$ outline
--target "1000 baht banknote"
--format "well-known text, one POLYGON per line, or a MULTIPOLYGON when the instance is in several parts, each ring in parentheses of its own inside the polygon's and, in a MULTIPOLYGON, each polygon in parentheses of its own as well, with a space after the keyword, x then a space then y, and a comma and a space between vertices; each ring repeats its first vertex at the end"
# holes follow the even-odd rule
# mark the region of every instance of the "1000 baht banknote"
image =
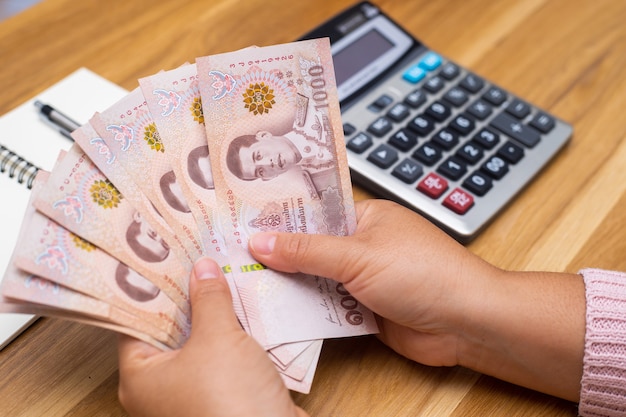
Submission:
POLYGON ((206 255, 213 257, 223 266, 226 261, 226 249, 219 223, 214 219, 217 215, 215 193, 207 139, 204 124, 204 116, 195 64, 188 64, 172 70, 161 72, 139 80, 140 86, 160 137, 167 152, 171 166, 197 224, 206 255))
POLYGON ((157 333, 151 332, 152 327, 169 336, 161 342, 173 348, 180 347, 189 338, 190 324, 187 318, 171 299, 154 284, 127 266, 89 242, 77 236, 37 211, 31 210, 25 219, 25 231, 15 248, 14 263, 20 269, 86 295, 100 300, 136 316, 144 325, 142 332, 157 338, 157 333))
MULTIPOLYGON (((18 268, 15 261, 18 255, 19 248, 15 248, 1 284, 2 295, 0 311, 5 312, 28 313, 69 319, 87 323, 114 330, 136 337, 162 349, 172 348, 171 339, 167 332, 159 329, 137 316, 102 300, 98 297, 94 297, 61 284, 41 277, 22 269, 18 268)), ((36 213, 32 203, 48 177, 48 172, 40 171, 33 185, 31 196, 19 234, 18 242, 23 242, 29 233, 31 224, 28 220, 36 213)))
POLYGON ((326 38, 202 57, 196 60, 215 187, 237 288, 242 299, 252 334, 264 345, 331 337, 349 336, 376 332, 376 325, 372 314, 345 291, 341 285, 321 277, 304 276, 296 278, 265 268, 252 258, 247 249, 249 236, 258 231, 278 231, 346 235, 354 232, 356 220, 329 43, 326 38))
POLYGON ((162 142, 178 184, 194 218, 205 255, 213 258, 223 269, 231 287, 234 308, 240 322, 244 328, 248 328, 246 317, 232 278, 224 235, 218 216, 216 192, 214 188, 213 173, 210 163, 209 150, 204 123, 204 114, 200 94, 196 65, 188 64, 169 71, 162 71, 138 81, 162 142))
POLYGON ((89 122, 70 133, 72 137, 89 158, 131 204, 142 214, 145 219, 165 241, 190 271, 193 263, 191 256, 180 238, 160 214, 139 187, 132 179, 132 177, 121 164, 116 154, 110 149, 101 136, 89 122))
POLYGON ((185 315, 189 315, 189 305, 187 271, 184 266, 171 252, 170 248, 141 215, 78 147, 74 145, 59 162, 34 200, 33 205, 40 211, 70 231, 107 252, 151 281, 165 292, 185 315))
POLYGON ((172 150, 164 146, 140 87, 137 87, 111 107, 95 115, 90 119, 90 123, 116 157, 129 175, 127 179, 134 181, 162 216, 174 230, 194 261, 205 253, 198 233, 195 221, 188 203, 183 195, 179 182, 171 166, 171 160, 166 154, 172 150))

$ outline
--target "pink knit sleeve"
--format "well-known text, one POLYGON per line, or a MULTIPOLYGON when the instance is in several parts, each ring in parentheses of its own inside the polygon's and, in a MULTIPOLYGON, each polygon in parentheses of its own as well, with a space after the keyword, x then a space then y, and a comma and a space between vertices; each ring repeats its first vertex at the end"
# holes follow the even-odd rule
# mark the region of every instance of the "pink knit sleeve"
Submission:
POLYGON ((584 278, 586 289, 586 326, 585 347, 579 409, 579 414, 585 417, 596 416, 609 417, 626 415, 626 273, 591 269, 584 269, 579 272, 584 278))

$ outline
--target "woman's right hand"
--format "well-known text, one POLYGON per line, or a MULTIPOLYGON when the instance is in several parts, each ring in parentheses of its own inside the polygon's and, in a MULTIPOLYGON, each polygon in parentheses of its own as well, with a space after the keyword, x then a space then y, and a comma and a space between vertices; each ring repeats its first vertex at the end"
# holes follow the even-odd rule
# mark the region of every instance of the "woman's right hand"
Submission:
POLYGON ((582 277, 578 275, 540 272, 513 272, 501 270, 479 258, 419 215, 389 201, 371 200, 357 203, 357 230, 353 235, 344 237, 267 232, 253 235, 250 240, 250 250, 257 260, 271 268, 287 272, 300 272, 326 277, 341 282, 352 295, 379 316, 380 339, 400 354, 423 364, 437 366, 461 365, 511 382, 575 401, 579 395, 585 328, 585 292, 582 277))
POLYGON ((271 268, 289 272, 302 272, 331 278, 343 283, 346 289, 362 303, 379 315, 380 338, 388 345, 403 355, 424 364, 452 366, 458 364, 457 347, 459 330, 469 309, 471 289, 477 281, 467 282, 468 275, 480 277, 497 273, 497 269, 484 262, 423 218, 400 206, 386 201, 369 201, 357 203, 358 226, 355 235, 343 237, 281 233, 265 233, 254 235, 251 240, 250 250, 257 260, 271 268))

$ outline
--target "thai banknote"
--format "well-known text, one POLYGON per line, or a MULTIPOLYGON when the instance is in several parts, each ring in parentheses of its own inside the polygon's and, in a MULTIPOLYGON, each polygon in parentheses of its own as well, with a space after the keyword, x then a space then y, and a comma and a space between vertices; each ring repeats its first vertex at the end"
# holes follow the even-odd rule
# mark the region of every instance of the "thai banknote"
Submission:
POLYGON ((305 349, 287 365, 282 364, 279 359, 270 354, 270 358, 281 373, 283 373, 293 379, 300 381, 304 379, 309 369, 316 366, 322 346, 322 340, 318 340, 307 344, 305 349))
MULTIPOLYGON (((169 335, 151 326, 135 316, 96 298, 91 297, 17 268, 14 251, 2 281, 0 289, 2 293, 2 305, 0 309, 4 312, 26 313, 70 319, 83 322, 118 331, 140 339, 162 349, 170 349, 162 340, 169 340, 169 335)), ((48 173, 41 171, 33 185, 33 192, 24 217, 29 219, 35 211, 32 204, 35 194, 41 190, 42 184, 47 178, 48 173)), ((19 234, 18 241, 23 240, 28 232, 29 222, 23 222, 19 234)))
POLYGON ((309 347, 303 354, 312 362, 308 367, 297 367, 298 370, 302 371, 302 373, 296 373, 297 377, 292 377, 286 372, 279 371, 280 376, 288 389, 306 394, 310 392, 318 361, 321 353, 322 345, 321 343, 313 343, 309 345, 309 347))
POLYGON ((185 198, 167 155, 172 149, 164 146, 141 90, 137 87, 127 95, 103 112, 95 114, 89 122, 99 134, 127 172, 128 179, 135 182, 165 220, 175 230, 194 261, 203 255, 204 251, 190 207, 185 198))
MULTIPOLYGON (((169 336, 167 340, 160 341, 173 348, 180 347, 189 338, 190 324, 188 319, 166 294, 151 282, 127 266, 87 241, 70 232, 42 214, 33 210, 25 218, 25 232, 19 240, 14 253, 14 264, 20 269, 91 297, 96 298, 136 316, 148 327, 153 326, 169 336)), ((151 333, 147 330, 143 330, 147 334, 151 333)))
POLYGON ((199 233, 207 256, 213 257, 220 263, 227 262, 225 244, 219 222, 216 220, 216 198, 213 181, 213 175, 210 163, 208 143, 204 126, 204 117, 195 64, 188 64, 169 71, 162 71, 151 76, 139 79, 140 86, 171 165, 184 196, 196 220, 199 233))
POLYGON ((151 335, 144 332, 147 328, 145 323, 135 316, 125 311, 110 305, 103 301, 69 289, 46 279, 30 274, 13 266, 9 266, 4 276, 2 284, 2 292, 7 301, 3 304, 5 312, 27 313, 73 320, 111 329, 137 338, 153 345, 163 350, 168 350, 172 348, 160 340, 168 340, 168 335, 161 331, 150 329, 151 335), (158 334, 154 335, 155 330, 158 334))
POLYGON ((170 297, 185 315, 189 315, 188 274, 184 266, 171 252, 169 247, 145 220, 140 212, 135 209, 81 150, 78 146, 73 146, 50 174, 45 184, 37 194, 32 204, 41 212, 75 234, 100 248, 151 281, 170 297))
POLYGON ((201 57, 196 60, 214 182, 230 260, 236 283, 253 336, 264 345, 372 333, 377 330, 372 313, 354 299, 341 285, 322 277, 291 276, 267 269, 252 258, 247 249, 249 235, 258 231, 278 231, 346 235, 354 232, 356 220, 329 43, 326 38, 201 57))
POLYGON ((273 360, 280 369, 287 369, 304 351, 310 349, 311 344, 319 345, 320 349, 324 340, 318 339, 316 340, 309 340, 298 342, 285 343, 267 348, 273 360))
POLYGON ((185 263, 190 271, 193 261, 189 253, 172 228, 158 212, 154 206, 142 192, 120 163, 117 157, 91 125, 87 123, 72 132, 71 136, 92 161, 100 170, 131 203, 143 215, 146 220, 165 241, 175 253, 180 260, 185 263))
POLYGON ((169 71, 163 71, 138 81, 164 147, 177 181, 195 219, 198 232, 206 255, 211 257, 223 268, 231 286, 235 311, 240 322, 244 328, 248 329, 246 317, 231 274, 226 245, 218 218, 217 204, 204 121, 204 117, 200 95, 195 64, 188 64, 169 71))

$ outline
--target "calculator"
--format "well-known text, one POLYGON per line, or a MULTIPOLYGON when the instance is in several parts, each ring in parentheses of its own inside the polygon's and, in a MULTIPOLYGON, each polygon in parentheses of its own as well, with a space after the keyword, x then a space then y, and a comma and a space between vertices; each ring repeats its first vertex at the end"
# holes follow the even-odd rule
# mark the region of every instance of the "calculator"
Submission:
POLYGON ((423 215, 462 243, 468 243, 527 185, 570 139, 573 130, 571 125, 436 52, 417 40, 370 2, 365 1, 351 7, 305 35, 301 39, 324 37, 330 38, 350 171, 353 181, 381 197, 393 200, 423 215))

